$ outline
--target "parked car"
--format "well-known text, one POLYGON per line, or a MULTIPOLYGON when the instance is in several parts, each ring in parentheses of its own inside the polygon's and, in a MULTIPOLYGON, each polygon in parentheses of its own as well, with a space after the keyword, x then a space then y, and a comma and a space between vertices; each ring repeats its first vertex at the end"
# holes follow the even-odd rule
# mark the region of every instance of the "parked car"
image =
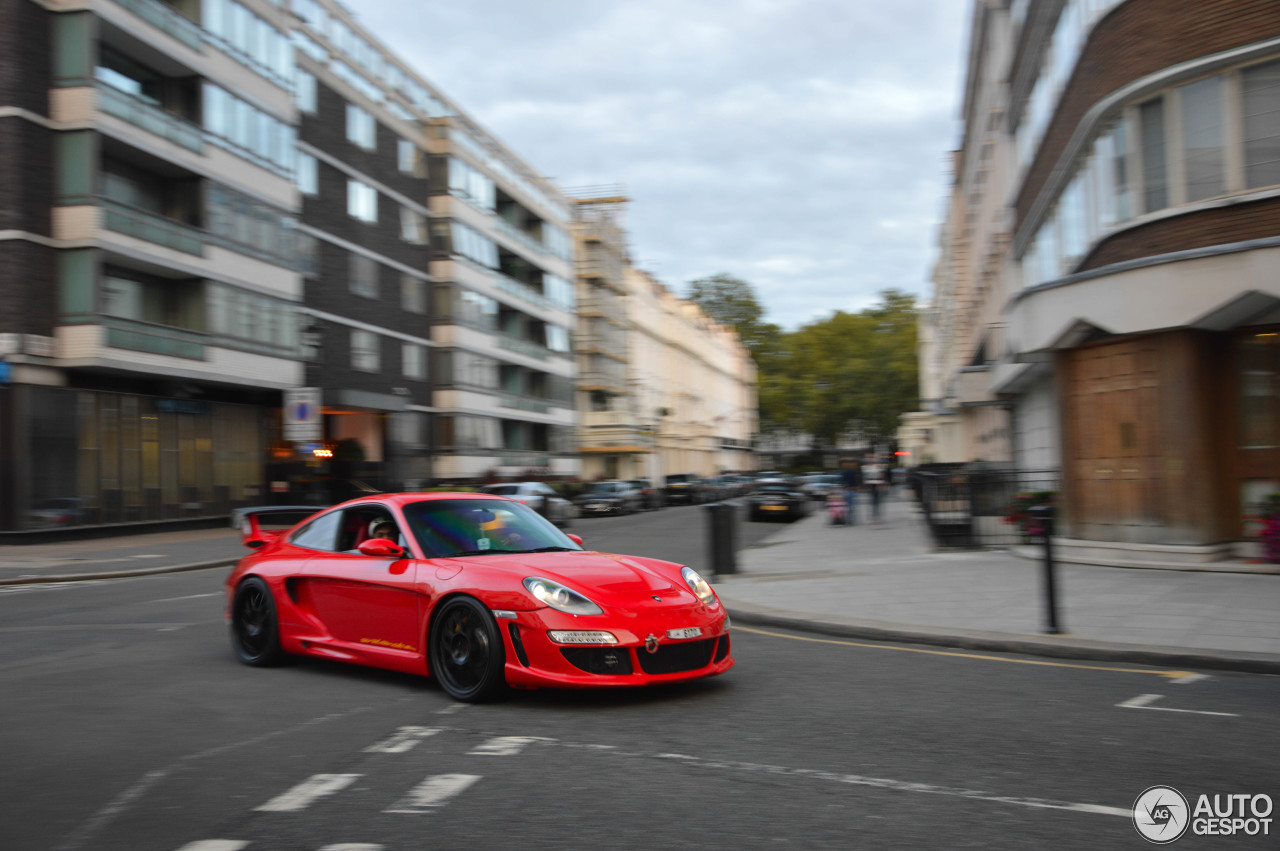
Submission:
POLYGON ((644 686, 720 675, 732 667, 729 615, 706 580, 691 568, 655 559, 584 551, 581 538, 563 533, 527 506, 496 495, 465 493, 404 493, 362 498, 322 510, 287 532, 263 530, 261 520, 277 509, 266 507, 241 511, 243 543, 252 549, 226 579, 225 591, 232 649, 242 664, 264 667, 280 664, 295 654, 435 677, 444 692, 458 701, 477 702, 498 696, 508 688, 644 686))
POLYGON ((807 495, 813 500, 824 501, 832 490, 841 489, 841 481, 840 476, 833 474, 811 474, 804 477, 804 482, 800 485, 799 490, 807 495))
POLYGON ((654 487, 649 480, 641 478, 627 482, 640 490, 642 497, 642 506, 645 510, 662 508, 665 503, 664 494, 662 489, 654 487))
POLYGON ((628 481, 604 481, 589 484, 586 491, 577 498, 577 504, 580 512, 584 516, 611 514, 627 514, 643 509, 643 498, 640 490, 628 481))
POLYGON ((665 495, 667 504, 686 504, 695 505, 707 501, 705 486, 699 478, 692 474, 670 474, 665 477, 665 495))
POLYGON ((481 488, 479 492, 507 497, 529 506, 556 525, 566 528, 570 526, 576 512, 573 503, 559 496, 550 486, 542 482, 519 482, 515 483, 490 484, 481 488))
POLYGON ((759 521, 769 519, 796 520, 807 516, 811 509, 811 501, 808 496, 794 488, 790 482, 782 479, 765 479, 758 481, 756 490, 748 499, 748 517, 750 521, 759 521))
POLYGON ((41 500, 27 511, 27 528, 32 529, 41 529, 79 525, 86 522, 82 500, 77 497, 64 497, 41 500))

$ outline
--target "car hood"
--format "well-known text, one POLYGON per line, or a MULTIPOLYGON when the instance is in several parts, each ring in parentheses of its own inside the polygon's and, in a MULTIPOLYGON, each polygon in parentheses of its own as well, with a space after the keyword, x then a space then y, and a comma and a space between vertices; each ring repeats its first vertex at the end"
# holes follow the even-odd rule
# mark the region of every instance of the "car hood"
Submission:
POLYGON ((562 583, 585 594, 599 605, 615 608, 633 609, 682 602, 693 604, 700 602, 680 577, 680 565, 658 560, 588 551, 566 553, 516 554, 494 558, 493 563, 507 570, 522 573, 521 577, 536 576, 562 583))

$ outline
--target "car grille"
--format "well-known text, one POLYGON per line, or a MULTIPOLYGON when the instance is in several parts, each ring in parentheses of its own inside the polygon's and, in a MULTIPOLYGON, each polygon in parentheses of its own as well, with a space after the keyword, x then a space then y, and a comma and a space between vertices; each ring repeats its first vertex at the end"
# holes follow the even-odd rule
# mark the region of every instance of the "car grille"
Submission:
POLYGON ((633 671, 629 653, 625 648, 605 647, 560 647, 563 656, 576 667, 591 674, 606 675, 630 675, 633 671))
POLYGON ((730 652, 730 635, 727 633, 720 637, 718 646, 714 655, 714 661, 718 663, 724 660, 730 652))
POLYGON ((698 641, 659 645, 657 651, 651 654, 644 650, 637 650, 636 655, 641 667, 646 674, 665 674, 691 671, 706 666, 710 663, 716 639, 708 639, 698 641))

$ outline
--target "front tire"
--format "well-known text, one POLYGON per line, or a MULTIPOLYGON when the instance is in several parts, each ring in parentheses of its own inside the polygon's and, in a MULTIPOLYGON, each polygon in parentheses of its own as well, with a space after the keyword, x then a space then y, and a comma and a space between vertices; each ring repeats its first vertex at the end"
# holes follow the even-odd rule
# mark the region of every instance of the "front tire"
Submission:
POLYGON ((265 582, 257 577, 250 577, 238 585, 233 601, 230 631, 232 645, 238 659, 244 664, 257 667, 268 667, 281 664, 286 656, 279 643, 278 619, 273 598, 265 582))
POLYGON ((505 650, 496 622, 487 608, 473 597, 459 596, 447 600, 433 618, 429 645, 430 667, 441 687, 450 697, 463 702, 477 703, 492 699, 505 690, 505 650))

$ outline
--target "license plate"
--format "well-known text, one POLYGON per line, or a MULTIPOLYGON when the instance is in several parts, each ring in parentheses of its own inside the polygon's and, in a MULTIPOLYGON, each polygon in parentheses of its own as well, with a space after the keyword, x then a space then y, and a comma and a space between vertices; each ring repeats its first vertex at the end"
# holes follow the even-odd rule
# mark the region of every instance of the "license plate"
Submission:
POLYGON ((695 627, 690 628, 672 629, 667 631, 667 637, 671 639, 684 639, 697 637, 702 634, 701 628, 695 627))
POLYGON ((787 510, 788 507, 784 505, 765 505, 761 507, 765 510, 787 510))

